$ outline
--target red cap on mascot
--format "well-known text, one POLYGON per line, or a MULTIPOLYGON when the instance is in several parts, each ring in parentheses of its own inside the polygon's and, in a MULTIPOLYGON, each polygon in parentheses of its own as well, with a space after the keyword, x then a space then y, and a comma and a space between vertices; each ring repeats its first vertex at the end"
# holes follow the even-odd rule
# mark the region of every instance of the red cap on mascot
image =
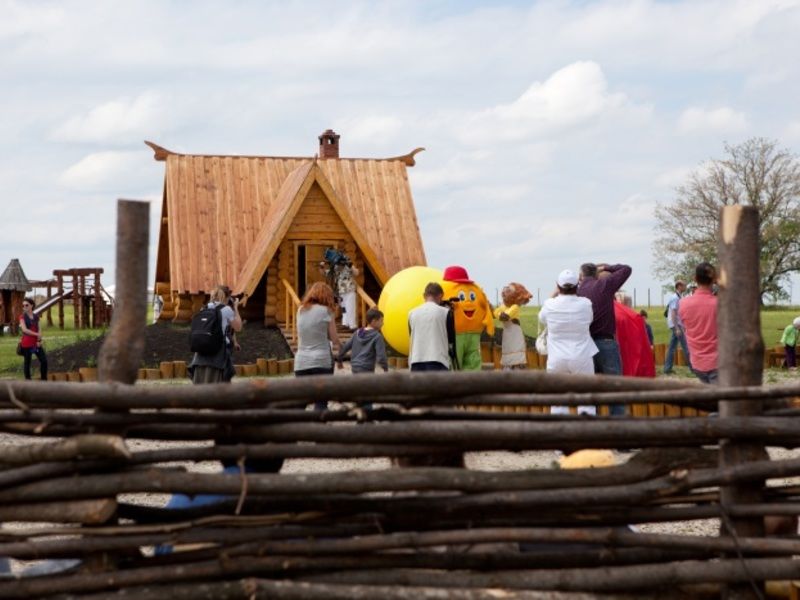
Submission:
POLYGON ((466 269, 461 266, 449 266, 444 270, 443 279, 445 281, 449 281, 459 283, 474 283, 469 277, 466 269))

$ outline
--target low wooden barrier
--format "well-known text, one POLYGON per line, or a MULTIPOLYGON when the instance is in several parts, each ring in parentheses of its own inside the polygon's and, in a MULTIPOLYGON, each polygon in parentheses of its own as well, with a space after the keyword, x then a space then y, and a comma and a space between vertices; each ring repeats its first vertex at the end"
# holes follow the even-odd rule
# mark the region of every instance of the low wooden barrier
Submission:
POLYGON ((174 386, 8 382, 0 386, 0 428, 7 440, 0 448, 0 517, 50 523, 46 528, 21 529, 0 541, 0 554, 21 560, 75 558, 90 564, 93 556, 104 555, 110 568, 0 582, 0 598, 74 596, 122 590, 129 598, 186 597, 206 589, 255 590, 285 598, 364 597, 415 598, 436 596, 489 598, 488 588, 503 588, 511 595, 531 591, 632 593, 637 597, 697 584, 800 577, 800 540, 761 537, 720 537, 633 533, 623 525, 738 516, 800 514, 796 485, 768 487, 761 503, 719 504, 720 485, 800 476, 800 459, 762 460, 720 469, 716 449, 719 440, 768 440, 771 445, 797 446, 800 414, 793 402, 800 386, 715 388, 688 382, 551 375, 542 371, 415 374, 401 371, 373 376, 290 378, 236 385, 174 386), (595 469, 488 472, 441 466, 468 452, 589 448, 641 449, 624 465, 595 469), (714 409, 719 401, 764 403, 764 416, 646 420, 634 416, 618 418, 557 416, 528 411, 552 405, 636 405, 644 401, 667 401, 683 409, 714 409), (347 459, 393 457, 403 468, 298 474, 266 472, 277 458, 347 459), (218 502, 181 510, 154 506, 144 498, 150 493, 217 494, 218 502), (238 474, 188 472, 169 465, 211 460, 260 465, 261 471, 238 474), (321 400, 346 402, 326 411, 307 411, 308 404, 321 400), (130 446, 128 440, 170 440, 170 447, 130 446), (177 549, 169 555, 143 553, 139 550, 167 544, 177 549), (501 414, 460 407, 506 406, 501 414), (61 441, 32 443, 29 436, 57 437, 61 441), (217 445, 196 445, 202 440, 217 440, 217 445), (744 558, 719 558, 738 551, 744 558))

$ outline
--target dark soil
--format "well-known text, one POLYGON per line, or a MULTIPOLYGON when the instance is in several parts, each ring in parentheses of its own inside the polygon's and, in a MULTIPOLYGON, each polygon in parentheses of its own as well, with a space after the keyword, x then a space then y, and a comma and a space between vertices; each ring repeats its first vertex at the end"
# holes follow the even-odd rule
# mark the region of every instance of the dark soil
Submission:
MULTIPOLYGON (((146 327, 145 340, 145 349, 142 364, 142 368, 157 368, 162 361, 191 361, 193 355, 189 350, 189 327, 164 323, 157 323, 146 327)), ((234 354, 234 363, 239 364, 255 363, 257 358, 275 358, 282 359, 291 357, 292 353, 279 330, 273 327, 266 327, 257 323, 246 323, 242 331, 238 333, 237 337, 242 349, 234 354)), ((89 341, 79 342, 48 353, 49 367, 51 371, 69 371, 88 366, 87 360, 96 363, 105 335, 89 341)))

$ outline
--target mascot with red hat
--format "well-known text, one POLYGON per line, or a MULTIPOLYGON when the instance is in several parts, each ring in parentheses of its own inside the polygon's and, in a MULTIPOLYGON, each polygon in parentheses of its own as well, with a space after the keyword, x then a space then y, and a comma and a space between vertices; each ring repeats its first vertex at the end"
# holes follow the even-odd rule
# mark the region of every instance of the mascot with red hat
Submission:
POLYGON ((480 370, 482 365, 480 345, 481 334, 485 328, 490 337, 494 335, 495 330, 491 307, 485 294, 481 288, 470 279, 466 269, 460 266, 449 266, 444 270, 443 281, 444 299, 452 301, 456 334, 456 350, 458 366, 463 370, 480 370))

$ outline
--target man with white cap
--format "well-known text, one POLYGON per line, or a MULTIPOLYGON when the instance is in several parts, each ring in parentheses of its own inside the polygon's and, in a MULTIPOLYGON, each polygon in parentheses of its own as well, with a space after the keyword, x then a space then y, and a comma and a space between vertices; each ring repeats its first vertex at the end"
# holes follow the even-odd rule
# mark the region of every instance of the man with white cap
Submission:
MULTIPOLYGON (((539 323, 547 328, 547 372, 559 373, 595 374, 593 356, 599 351, 590 334, 590 329, 593 319, 592 304, 590 300, 577 295, 578 277, 572 270, 564 270, 559 275, 557 280, 558 294, 554 297, 546 300, 539 314, 539 323)), ((578 413, 597 414, 594 406, 579 406, 578 413)), ((568 407, 551 407, 551 414, 568 414, 568 407)))

